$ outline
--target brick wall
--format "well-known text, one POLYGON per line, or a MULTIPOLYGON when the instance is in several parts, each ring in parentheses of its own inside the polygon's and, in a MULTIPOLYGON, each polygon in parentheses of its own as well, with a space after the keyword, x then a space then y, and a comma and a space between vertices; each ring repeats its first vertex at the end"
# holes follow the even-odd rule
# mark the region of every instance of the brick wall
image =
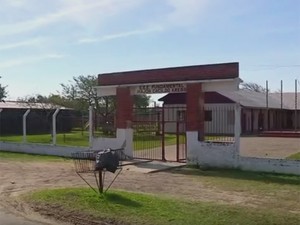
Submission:
POLYGON ((204 140, 204 92, 202 92, 202 87, 201 83, 191 83, 187 85, 186 101, 187 105, 187 117, 186 130, 189 131, 198 131, 199 133, 199 140, 202 141, 204 140))
POLYGON ((129 124, 128 123, 132 121, 133 103, 133 98, 130 94, 130 88, 128 87, 118 87, 117 90, 117 107, 116 111, 117 115, 116 120, 116 124, 117 128, 128 128, 132 126, 129 124))

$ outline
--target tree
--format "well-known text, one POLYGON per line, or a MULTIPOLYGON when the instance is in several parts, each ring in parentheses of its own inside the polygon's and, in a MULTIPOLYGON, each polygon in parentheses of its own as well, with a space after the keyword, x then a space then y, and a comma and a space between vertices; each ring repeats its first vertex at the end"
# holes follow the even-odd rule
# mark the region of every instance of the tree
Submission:
POLYGON ((138 108, 145 108, 149 106, 150 96, 144 95, 135 95, 134 98, 134 106, 138 108))
POLYGON ((95 76, 90 76, 92 75, 85 76, 81 75, 77 77, 73 77, 73 79, 71 82, 70 80, 68 84, 61 84, 62 90, 62 97, 68 100, 73 106, 73 108, 79 111, 86 113, 88 112, 88 107, 92 105, 95 105, 97 112, 100 108, 98 107, 100 99, 97 95, 96 92, 93 87, 97 85, 97 80, 95 76))
MULTIPOLYGON (((95 110, 99 114, 104 118, 108 118, 110 116, 115 112, 116 106, 116 96, 109 96, 101 97, 97 96, 96 90, 93 88, 98 85, 97 80, 97 76, 89 75, 85 76, 81 75, 77 77, 73 77, 73 80, 66 84, 61 84, 62 90, 62 97, 74 103, 74 108, 82 112, 88 113, 88 106, 94 106, 95 110)), ((134 103, 135 107, 144 108, 148 106, 150 97, 145 95, 141 95, 137 96, 134 96, 134 103)))
MULTIPOLYGON (((5 97, 6 98, 8 93, 6 89, 8 87, 6 86, 2 86, 0 82, 0 101, 4 101, 5 97)), ((0 78, 1 80, 1 75, 0 78)))
POLYGON ((262 93, 266 93, 267 91, 267 89, 260 85, 256 83, 250 82, 245 82, 241 84, 241 89, 246 90, 257 92, 262 93))

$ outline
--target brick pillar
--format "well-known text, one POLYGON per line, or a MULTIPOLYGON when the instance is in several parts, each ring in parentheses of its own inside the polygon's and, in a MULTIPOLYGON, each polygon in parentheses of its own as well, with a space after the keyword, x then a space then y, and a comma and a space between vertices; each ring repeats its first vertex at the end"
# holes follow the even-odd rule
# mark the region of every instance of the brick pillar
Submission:
POLYGON ((201 83, 190 83, 192 84, 187 84, 186 102, 187 108, 187 117, 186 130, 189 131, 198 131, 199 142, 204 140, 204 94, 202 91, 202 87, 201 83))
POLYGON ((116 114, 117 114, 116 119, 116 127, 119 128, 123 128, 123 129, 132 127, 131 126, 132 117, 133 109, 133 98, 130 94, 130 88, 128 87, 118 87, 117 89, 116 114))

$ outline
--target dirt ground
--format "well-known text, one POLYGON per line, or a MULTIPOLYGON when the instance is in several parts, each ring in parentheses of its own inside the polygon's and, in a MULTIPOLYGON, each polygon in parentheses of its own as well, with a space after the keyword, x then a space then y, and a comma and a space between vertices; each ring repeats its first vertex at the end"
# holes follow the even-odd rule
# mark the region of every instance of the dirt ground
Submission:
POLYGON ((275 158, 283 159, 289 156, 298 152, 300 152, 300 138, 295 138, 263 137, 241 137, 240 142, 240 155, 245 156, 252 157, 275 158))
MULTIPOLYGON (((18 195, 30 191, 47 188, 74 187, 87 186, 75 173, 72 162, 68 161, 63 163, 53 162, 24 162, 0 160, 0 224, 1 218, 6 218, 9 212, 29 219, 27 223, 20 223, 32 225, 41 223, 55 225, 63 223, 47 219, 35 212, 26 204, 19 200, 18 195)), ((181 174, 165 172, 146 174, 136 169, 129 167, 125 167, 121 174, 113 185, 113 188, 139 192, 144 192, 156 194, 163 194, 177 198, 210 202, 216 202, 226 204, 248 206, 254 207, 263 205, 269 201, 268 197, 236 191, 226 191, 216 187, 208 186, 192 176, 188 176, 181 174)), ((272 138, 250 137, 241 137, 241 149, 240 153, 242 156, 272 158, 285 158, 290 155, 300 151, 300 138, 272 138)), ((175 148, 168 147, 166 150, 166 155, 168 159, 175 160, 175 148)), ((107 184, 113 177, 109 173, 107 179, 107 184)), ((155 149, 155 153, 159 152, 159 156, 161 156, 161 150, 155 149)), ((94 179, 91 175, 88 179, 92 183, 94 179)), ((47 215, 47 210, 42 213, 47 215)))
MULTIPOLYGON (((6 209, 34 220, 46 222, 48 224, 63 224, 60 222, 48 221, 43 218, 28 208, 26 204, 22 203, 17 196, 22 193, 43 188, 75 187, 80 186, 86 187, 86 184, 76 175, 71 162, 61 163, 56 163, 27 162, 25 163, 13 161, 0 160, 0 204, 6 209)), ((125 167, 119 177, 114 184, 113 188, 139 192, 144 192, 157 194, 164 194, 178 198, 182 198, 192 200, 199 200, 209 202, 211 201, 225 204, 257 206, 269 201, 267 197, 265 198, 247 193, 234 191, 226 191, 215 187, 207 186, 191 176, 181 174, 166 172, 147 174, 141 172, 133 171, 125 167)), ((107 174, 108 180, 112 179, 112 175, 107 174)), ((90 181, 94 180, 90 177, 90 181)))

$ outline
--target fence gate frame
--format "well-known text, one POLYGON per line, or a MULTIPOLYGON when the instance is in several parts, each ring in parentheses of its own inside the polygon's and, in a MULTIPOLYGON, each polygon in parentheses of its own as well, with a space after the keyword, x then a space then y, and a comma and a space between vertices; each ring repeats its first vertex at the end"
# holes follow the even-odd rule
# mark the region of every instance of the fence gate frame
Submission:
POLYGON ((186 134, 185 130, 186 126, 186 106, 172 107, 165 107, 164 105, 161 107, 135 108, 132 124, 134 141, 135 139, 133 157, 137 159, 158 160, 164 161, 185 162, 187 153, 186 142, 186 134), (167 138, 171 138, 168 144, 167 138))

